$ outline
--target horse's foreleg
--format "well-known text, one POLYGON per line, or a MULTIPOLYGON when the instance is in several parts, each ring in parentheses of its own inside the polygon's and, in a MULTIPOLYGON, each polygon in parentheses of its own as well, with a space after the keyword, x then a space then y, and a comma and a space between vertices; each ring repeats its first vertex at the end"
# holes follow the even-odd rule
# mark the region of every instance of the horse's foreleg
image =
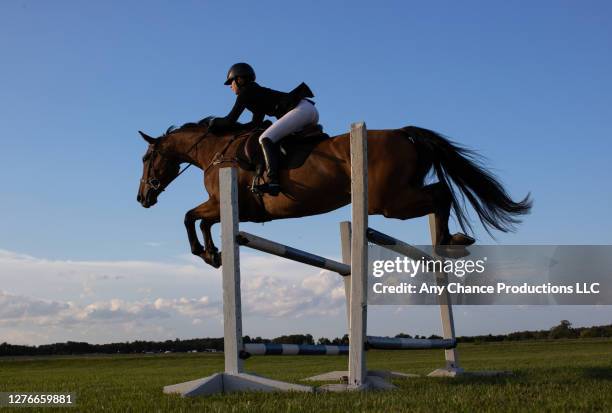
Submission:
POLYGON ((213 225, 219 222, 219 218, 217 216, 216 220, 208 219, 202 219, 200 223, 200 228, 204 238, 205 248, 202 257, 205 261, 213 266, 213 267, 218 268, 221 266, 221 256, 216 247, 212 238, 211 229, 213 225))
POLYGON ((215 223, 219 222, 220 218, 219 204, 216 200, 210 199, 186 213, 184 221, 192 253, 203 258, 205 262, 217 268, 221 265, 220 256, 211 236, 210 227, 215 223), (200 243, 197 236, 195 224, 196 220, 202 220, 201 226, 203 233, 205 248, 200 243))

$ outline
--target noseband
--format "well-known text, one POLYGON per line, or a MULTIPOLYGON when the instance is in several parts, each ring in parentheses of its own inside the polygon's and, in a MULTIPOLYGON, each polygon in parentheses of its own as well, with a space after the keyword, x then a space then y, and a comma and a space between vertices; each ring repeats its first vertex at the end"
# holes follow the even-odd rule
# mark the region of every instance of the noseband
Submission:
POLYGON ((165 191, 165 187, 160 190, 161 186, 161 181, 154 176, 153 171, 153 165, 152 167, 153 162, 151 158, 154 154, 163 157, 158 150, 153 149, 146 157, 145 161, 148 160, 147 174, 148 180, 143 179, 139 180, 143 183, 149 188, 147 189, 152 189, 161 192, 165 191))

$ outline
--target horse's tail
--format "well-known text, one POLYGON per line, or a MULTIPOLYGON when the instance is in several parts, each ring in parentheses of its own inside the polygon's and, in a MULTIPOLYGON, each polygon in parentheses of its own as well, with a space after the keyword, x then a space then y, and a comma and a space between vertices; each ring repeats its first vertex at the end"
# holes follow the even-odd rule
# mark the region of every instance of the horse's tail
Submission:
POLYGON ((463 231, 471 227, 470 223, 454 189, 449 180, 460 190, 462 202, 466 196, 489 235, 492 228, 505 232, 512 231, 515 224, 520 223, 518 216, 529 213, 532 206, 532 201, 529 194, 522 200, 518 202, 513 201, 497 178, 483 167, 482 159, 476 152, 458 145, 433 131, 418 127, 410 126, 401 129, 416 143, 420 153, 424 153, 431 161, 439 181, 450 189, 452 206, 457 220, 463 231))

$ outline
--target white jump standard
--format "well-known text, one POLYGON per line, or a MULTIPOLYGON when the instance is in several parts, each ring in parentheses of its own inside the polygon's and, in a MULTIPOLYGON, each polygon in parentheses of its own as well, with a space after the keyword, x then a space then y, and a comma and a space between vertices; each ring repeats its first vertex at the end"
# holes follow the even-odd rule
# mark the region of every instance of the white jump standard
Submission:
POLYGON ((178 393, 184 397, 243 391, 289 391, 314 392, 314 387, 287 383, 245 373, 243 369, 243 361, 240 357, 240 352, 244 350, 242 339, 242 319, 240 285, 239 248, 236 238, 238 230, 237 185, 236 172, 235 168, 222 168, 220 172, 220 180, 225 184, 221 194, 221 214, 222 238, 222 259, 224 330, 224 349, 225 371, 200 379, 164 387, 164 393, 178 393))

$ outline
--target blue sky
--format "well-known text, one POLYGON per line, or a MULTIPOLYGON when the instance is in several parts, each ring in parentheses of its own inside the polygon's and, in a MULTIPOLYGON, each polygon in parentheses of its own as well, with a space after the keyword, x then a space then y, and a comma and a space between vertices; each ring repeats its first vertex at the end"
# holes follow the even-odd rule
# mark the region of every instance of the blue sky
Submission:
MULTIPOLYGON (((611 244, 612 224, 608 216, 610 208, 612 89, 612 5, 605 1, 475 2, 206 2, 108 2, 102 3, 13 1, 0 4, 0 122, 3 131, 0 140, 0 250, 5 251, 0 273, 6 303, 22 300, 42 306, 72 302, 80 312, 92 305, 108 309, 133 306, 149 302, 158 311, 169 308, 151 303, 161 300, 218 298, 218 274, 190 258, 182 223, 184 212, 206 199, 200 170, 190 170, 165 192, 156 207, 146 211, 135 200, 145 145, 135 132, 141 129, 158 136, 169 126, 211 115, 225 115, 234 98, 223 82, 227 67, 237 61, 248 61, 255 67, 261 84, 286 91, 305 80, 315 92, 322 123, 330 134, 344 133, 352 121, 365 120, 370 128, 393 128, 412 124, 439 131, 482 153, 516 199, 531 191, 535 201, 533 212, 515 234, 498 234, 494 241, 476 224, 479 243, 526 244, 611 244), (175 268, 125 286, 120 282, 131 277, 127 263, 161 263, 175 268), (201 270, 212 284, 170 282, 184 265, 201 270), (122 268, 116 285, 104 283, 115 278, 117 265, 122 268), (52 277, 76 274, 62 283, 52 277)), ((242 227, 250 231, 331 257, 339 255, 337 222, 349 217, 348 207, 323 216, 242 227)), ((561 308, 508 317, 516 322, 481 320, 474 332, 520 329, 525 325, 546 328, 563 316, 561 308)), ((373 226, 416 244, 428 241, 425 220, 401 223, 373 217, 373 226)), ((6 336, 33 342, 72 337, 63 329, 35 338, 31 321, 15 319, 0 326, 6 336)), ((263 334, 285 333, 296 325, 291 315, 269 327, 263 320, 253 320, 252 328, 263 334)), ((130 320, 151 329, 150 337, 193 336, 190 325, 157 330, 142 320, 130 320)), ((328 334, 339 330, 340 315, 327 321, 301 319, 299 325, 328 334)), ((609 310, 586 308, 576 322, 610 322, 609 310)), ((252 254, 263 278, 285 265, 252 254)), ((219 323, 199 327, 201 332, 219 333, 219 323)), ((317 272, 289 267, 306 278, 317 272)), ((105 341, 107 337, 93 332, 90 341, 105 341)), ((425 317, 417 327, 425 328, 432 319, 425 317)), ((401 329, 396 325, 388 325, 389 334, 401 329)), ((564 318, 573 319, 575 307, 564 318)), ((465 317, 479 317, 476 310, 465 317)))

